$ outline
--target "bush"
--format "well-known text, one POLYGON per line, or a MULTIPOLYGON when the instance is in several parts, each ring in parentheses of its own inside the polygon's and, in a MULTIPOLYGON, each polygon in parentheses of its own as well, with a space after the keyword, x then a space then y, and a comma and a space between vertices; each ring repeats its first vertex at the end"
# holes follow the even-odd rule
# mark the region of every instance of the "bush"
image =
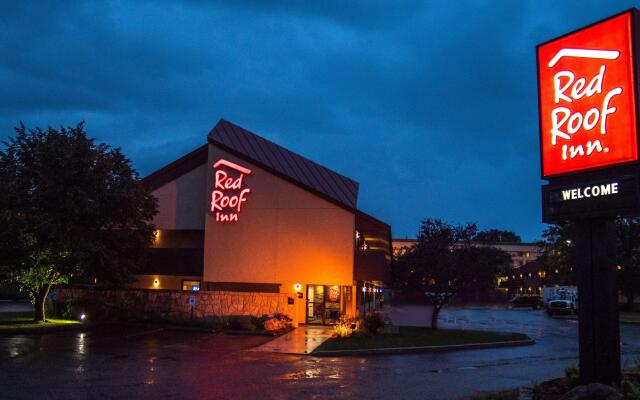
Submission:
POLYGON ((336 325, 335 323, 333 329, 335 336, 343 338, 352 336, 355 332, 359 330, 361 326, 361 321, 357 318, 349 318, 342 316, 336 325))
POLYGON ((250 320, 253 325, 259 330, 264 330, 265 326, 265 322, 269 320, 269 316, 265 314, 261 317, 250 317, 250 320))
POLYGON ((90 321, 100 321, 127 320, 128 313, 118 308, 106 306, 106 304, 91 298, 85 298, 72 301, 58 301, 53 304, 53 312, 49 315, 64 319, 78 320, 82 314, 85 314, 90 321))
POLYGON ((572 388, 579 385, 580 382, 579 371, 578 367, 576 365, 572 365, 566 368, 565 369, 565 376, 569 387, 572 388))
POLYGON ((633 400, 640 399, 640 386, 629 380, 625 379, 621 383, 620 389, 625 399, 633 400))
POLYGON ((228 329, 234 330, 251 331, 255 331, 257 326, 252 323, 252 316, 233 316, 229 317, 228 324, 228 329))
POLYGON ((363 323, 364 328, 371 334, 376 334, 380 328, 384 327, 385 323, 382 314, 375 312, 366 313, 363 323))
POLYGON ((227 319, 223 317, 217 316, 210 316, 204 318, 200 320, 197 319, 191 322, 193 325, 206 328, 209 328, 215 331, 223 331, 227 327, 228 323, 227 319))

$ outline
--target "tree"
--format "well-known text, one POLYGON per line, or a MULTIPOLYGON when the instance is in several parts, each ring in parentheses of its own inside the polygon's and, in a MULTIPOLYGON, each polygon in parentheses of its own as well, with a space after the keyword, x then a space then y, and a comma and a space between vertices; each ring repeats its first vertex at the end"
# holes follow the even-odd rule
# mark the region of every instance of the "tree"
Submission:
POLYGON ((633 309, 633 302, 640 290, 640 218, 620 218, 616 220, 616 231, 617 235, 616 246, 616 254, 618 266, 618 281, 619 289, 625 296, 627 300, 626 308, 631 312, 633 309))
POLYGON ((120 285, 141 265, 146 249, 153 239, 153 227, 149 222, 157 211, 156 202, 147 188, 139 183, 139 176, 118 148, 112 148, 87 137, 82 122, 75 127, 42 130, 38 128, 27 130, 22 123, 16 130, 15 136, 9 138, 0 154, 0 224, 4 227, 0 234, 0 274, 6 279, 10 279, 29 295, 35 307, 35 321, 45 321, 44 303, 52 285, 67 282, 72 278, 78 281, 92 281, 96 279, 105 284, 120 285))
POLYGON ((488 230, 480 231, 476 234, 475 241, 494 244, 495 243, 521 243, 522 240, 520 236, 513 232, 506 230, 490 229, 488 230))
POLYGON ((479 287, 495 287, 498 272, 509 267, 511 263, 510 254, 495 248, 475 245, 473 241, 477 230, 476 225, 455 226, 436 219, 426 219, 422 221, 416 245, 401 251, 394 260, 392 267, 392 278, 395 287, 404 294, 426 294, 433 304, 432 327, 437 329, 437 321, 440 310, 454 295, 464 288, 479 287))
MULTIPOLYGON (((627 299, 627 306, 630 310, 633 306, 633 300, 640 292, 640 218, 617 218, 616 223, 616 261, 618 265, 618 287, 627 299)), ((567 223, 562 225, 551 225, 543 233, 544 244, 541 258, 546 272, 552 276, 560 283, 573 285, 577 284, 577 271, 575 265, 573 251, 574 247, 573 238, 575 236, 573 224, 567 223)))
POLYGON ((546 276, 553 277, 557 283, 561 283, 571 285, 577 284, 577 273, 572 252, 574 248, 573 238, 575 235, 573 231, 575 226, 571 223, 566 223, 561 225, 549 225, 543 232, 542 254, 540 257, 546 276))

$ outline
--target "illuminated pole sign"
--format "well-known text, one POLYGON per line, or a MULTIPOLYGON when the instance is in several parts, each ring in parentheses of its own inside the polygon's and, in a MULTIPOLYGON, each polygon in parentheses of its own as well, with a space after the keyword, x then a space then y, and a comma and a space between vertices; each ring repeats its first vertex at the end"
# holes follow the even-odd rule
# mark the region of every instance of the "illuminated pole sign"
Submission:
POLYGON ((251 191, 249 188, 244 187, 244 176, 251 174, 251 170, 224 159, 220 159, 212 166, 215 170, 213 190, 211 196, 211 211, 215 216, 216 222, 237 222, 243 205, 251 191))
POLYGON ((620 384, 620 340, 617 304, 618 300, 616 268, 616 217, 640 217, 640 167, 638 163, 638 120, 637 27, 640 20, 637 9, 632 9, 537 46, 537 58, 539 101, 541 176, 549 182, 542 186, 542 222, 562 224, 571 222, 572 248, 570 255, 571 263, 575 265, 580 297, 579 318, 579 358, 580 380, 582 384, 597 382, 611 385, 620 384))
POLYGON ((559 222, 581 217, 632 215, 640 210, 640 192, 638 182, 637 164, 639 160, 638 142, 636 54, 635 32, 637 11, 633 9, 537 46, 541 161, 542 177, 549 180, 550 184, 543 187, 543 222, 559 222))
POLYGON ((538 62, 540 127, 542 160, 542 175, 546 178, 558 175, 637 161, 638 157, 638 145, 637 140, 634 63, 634 45, 632 23, 633 11, 624 13, 538 46, 537 50, 538 62))

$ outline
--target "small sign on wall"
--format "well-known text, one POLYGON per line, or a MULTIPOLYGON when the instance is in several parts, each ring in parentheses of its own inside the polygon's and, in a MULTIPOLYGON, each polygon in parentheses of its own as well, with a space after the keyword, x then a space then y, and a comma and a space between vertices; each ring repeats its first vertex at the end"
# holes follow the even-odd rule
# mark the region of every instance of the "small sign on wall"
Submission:
POLYGON ((196 305, 196 296, 190 296, 189 299, 189 303, 192 307, 196 305))

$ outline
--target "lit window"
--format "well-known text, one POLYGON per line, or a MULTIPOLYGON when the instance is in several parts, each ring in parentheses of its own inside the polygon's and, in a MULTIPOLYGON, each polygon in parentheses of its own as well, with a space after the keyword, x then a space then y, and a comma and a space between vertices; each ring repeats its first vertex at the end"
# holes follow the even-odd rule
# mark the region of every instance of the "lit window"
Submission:
POLYGON ((199 280, 183 280, 182 283, 182 290, 185 291, 199 291, 201 287, 201 281, 199 280))

